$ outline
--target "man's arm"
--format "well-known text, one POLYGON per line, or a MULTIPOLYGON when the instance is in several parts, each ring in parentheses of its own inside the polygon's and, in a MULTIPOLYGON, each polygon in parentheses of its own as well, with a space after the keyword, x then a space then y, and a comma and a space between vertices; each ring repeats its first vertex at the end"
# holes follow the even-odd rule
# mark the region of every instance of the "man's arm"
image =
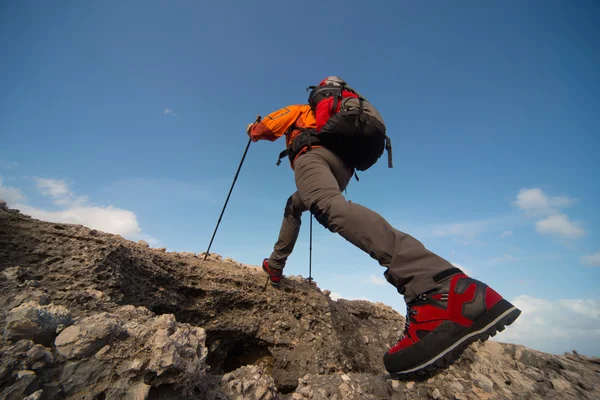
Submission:
POLYGON ((265 140, 274 141, 285 134, 287 131, 294 123, 300 114, 302 109, 300 105, 292 105, 280 109, 271 113, 263 118, 260 122, 251 124, 247 127, 247 132, 253 142, 260 140, 265 140))

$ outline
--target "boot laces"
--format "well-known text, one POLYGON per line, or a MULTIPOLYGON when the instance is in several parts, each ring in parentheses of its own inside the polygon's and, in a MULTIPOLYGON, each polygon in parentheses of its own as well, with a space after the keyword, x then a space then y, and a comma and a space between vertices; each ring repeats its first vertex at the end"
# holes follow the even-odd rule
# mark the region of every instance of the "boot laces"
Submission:
POLYGON ((417 314, 417 311, 412 308, 411 306, 407 305, 407 311, 405 321, 404 331, 405 335, 408 335, 409 334, 409 330, 411 319, 412 316, 417 314))
POLYGON ((424 294, 420 294, 422 295, 417 296, 414 300, 409 303, 407 303, 407 310, 406 314, 404 330, 404 334, 405 336, 409 335, 409 329, 412 316, 417 315, 418 311, 413 308, 414 307, 416 302, 421 301, 427 300, 427 296, 424 294))

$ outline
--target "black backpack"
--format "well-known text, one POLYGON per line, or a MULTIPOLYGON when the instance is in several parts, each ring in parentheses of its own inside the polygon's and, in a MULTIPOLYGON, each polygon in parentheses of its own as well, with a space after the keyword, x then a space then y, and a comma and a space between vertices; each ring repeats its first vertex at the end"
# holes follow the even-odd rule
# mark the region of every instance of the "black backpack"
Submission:
POLYGON ((380 113, 369 101, 340 78, 335 76, 331 76, 321 81, 318 86, 311 86, 306 90, 311 90, 308 101, 315 113, 315 117, 317 122, 316 137, 319 143, 335 152, 354 168, 361 171, 366 170, 376 163, 386 149, 388 153, 388 167, 392 169, 392 154, 391 141, 386 132, 386 126, 380 113))

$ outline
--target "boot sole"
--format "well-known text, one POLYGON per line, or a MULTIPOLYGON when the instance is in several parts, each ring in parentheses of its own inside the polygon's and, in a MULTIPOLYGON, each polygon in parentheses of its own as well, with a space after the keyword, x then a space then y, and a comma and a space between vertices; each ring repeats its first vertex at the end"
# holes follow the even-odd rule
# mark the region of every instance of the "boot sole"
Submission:
POLYGON ((402 379, 421 378, 432 375, 439 370, 446 367, 456 360, 469 345, 477 341, 485 342, 489 338, 504 330, 506 326, 511 325, 520 315, 521 311, 506 300, 502 299, 467 330, 467 333, 453 344, 432 358, 415 367, 401 371, 389 374, 389 377, 393 379, 402 379), (485 315, 494 315, 494 308, 508 308, 494 319, 488 322, 490 318, 485 315))

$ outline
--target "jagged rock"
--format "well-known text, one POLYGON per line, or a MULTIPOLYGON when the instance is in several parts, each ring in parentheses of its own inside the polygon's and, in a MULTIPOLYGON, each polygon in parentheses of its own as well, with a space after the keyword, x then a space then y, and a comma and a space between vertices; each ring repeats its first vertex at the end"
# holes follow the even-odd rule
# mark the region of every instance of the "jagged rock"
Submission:
POLYGON ((10 281, 14 281, 23 283, 28 280, 32 280, 34 279, 29 269, 19 266, 14 266, 16 267, 6 268, 2 273, 6 279, 10 281))
POLYGON ((387 381, 380 377, 367 374, 348 373, 349 374, 319 375, 306 375, 298 380, 298 386, 295 392, 295 399, 303 399, 324 400, 328 399, 347 400, 364 400, 391 399, 395 391, 392 385, 391 381, 387 381))
POLYGON ((71 397, 87 396, 91 398, 102 394, 108 398, 120 398, 147 399, 153 387, 157 388, 163 385, 176 387, 180 392, 189 394, 199 384, 206 370, 205 360, 206 354, 204 329, 178 323, 172 315, 166 314, 157 316, 142 307, 124 306, 111 313, 99 313, 83 319, 63 331, 56 340, 57 352, 68 360, 62 371, 60 379, 66 393, 71 397))
POLYGON ((58 326, 62 324, 67 325, 71 323, 71 313, 67 308, 57 305, 40 305, 35 302, 28 302, 10 310, 4 330, 3 337, 9 340, 31 339, 37 343, 46 344, 50 344, 56 336, 56 330, 58 326))
POLYGON ((39 390, 28 396, 23 398, 23 400, 39 400, 41 399, 43 394, 43 390, 39 390))
POLYGON ((229 257, 228 257, 223 260, 224 263, 232 264, 238 267, 241 267, 242 265, 241 263, 229 257))
POLYGON ((147 242, 143 240, 139 240, 138 243, 140 245, 144 247, 148 247, 146 248, 150 247, 148 242, 147 242))
POLYGON ((51 349, 45 347, 39 344, 37 344, 30 349, 26 352, 27 359, 26 363, 33 371, 43 368, 54 361, 54 357, 52 354, 51 349))
POLYGON ((123 329, 117 316, 106 313, 101 313, 83 319, 75 324, 68 327, 59 334, 55 341, 55 345, 57 350, 60 355, 68 359, 74 359, 88 357, 94 354, 103 347, 112 343, 123 331, 123 329))
MULTIPOLYGON (((221 255, 214 253, 209 253, 207 257, 206 256, 207 260, 222 261, 223 261, 223 257, 221 255)), ((207 253, 205 252, 203 252, 198 254, 198 258, 204 259, 207 253)))
POLYGON ((12 311, 20 306, 32 309, 61 306, 71 311, 74 323, 53 324, 53 340, 46 343, 0 337, 0 393, 15 392, 34 375, 34 379, 21 396, 36 396, 45 399, 59 398, 190 399, 225 400, 234 396, 270 396, 274 399, 434 399, 600 399, 600 360, 578 354, 552 355, 518 346, 488 341, 471 345, 455 363, 427 380, 403 381, 387 379, 381 355, 401 337, 404 318, 389 306, 365 301, 332 300, 329 293, 302 277, 284 277, 279 290, 265 284, 265 275, 257 266, 243 265, 231 259, 225 261, 218 255, 187 257, 144 247, 115 235, 98 232, 80 226, 42 222, 0 209, 0 320, 7 325, 12 311), (20 371, 32 371, 36 375, 19 374, 20 371))
POLYGON ((176 324, 174 317, 172 315, 168 316, 164 315, 156 319, 162 322, 164 327, 157 329, 153 336, 150 338, 146 347, 150 351, 152 355, 148 363, 147 369, 155 373, 157 377, 155 381, 170 383, 172 374, 180 373, 193 381, 199 380, 204 372, 205 368, 204 361, 208 352, 204 346, 206 337, 204 329, 187 325, 176 324))
POLYGON ((35 372, 31 371, 24 370, 17 373, 16 380, 12 385, 5 389, 0 393, 0 400, 21 400, 30 394, 31 394, 37 390, 36 376, 35 372))
POLYGON ((242 400, 246 399, 263 400, 272 400, 278 398, 277 391, 273 380, 271 376, 265 374, 263 370, 256 366, 245 366, 223 376, 221 387, 224 394, 231 400, 242 400))
POLYGON ((184 257, 192 257, 196 258, 196 253, 190 252, 182 252, 178 253, 178 254, 184 257))

